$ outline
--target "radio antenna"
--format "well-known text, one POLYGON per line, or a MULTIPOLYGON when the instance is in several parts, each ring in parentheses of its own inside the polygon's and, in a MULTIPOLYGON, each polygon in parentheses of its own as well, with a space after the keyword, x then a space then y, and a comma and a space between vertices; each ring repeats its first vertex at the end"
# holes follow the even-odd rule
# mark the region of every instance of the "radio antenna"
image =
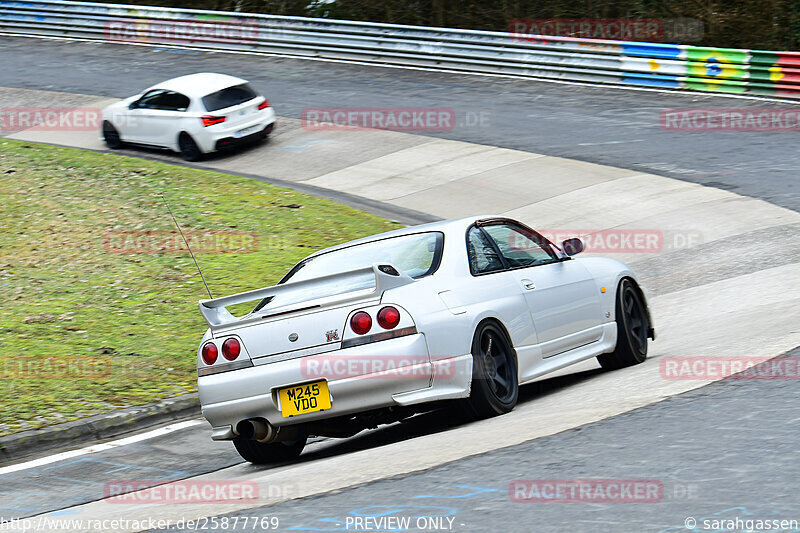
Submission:
POLYGON ((197 261, 182 230, 170 208, 169 204, 163 194, 159 195, 161 196, 167 208, 187 247, 199 273, 207 291, 210 298, 213 299, 211 292, 203 274, 197 261))

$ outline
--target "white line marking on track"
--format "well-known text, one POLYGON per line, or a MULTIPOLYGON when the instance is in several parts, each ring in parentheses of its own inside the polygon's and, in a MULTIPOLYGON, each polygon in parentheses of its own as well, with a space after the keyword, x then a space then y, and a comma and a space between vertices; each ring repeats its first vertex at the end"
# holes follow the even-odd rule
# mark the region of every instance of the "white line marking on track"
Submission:
POLYGON ((190 427, 202 424, 204 420, 190 420, 166 426, 155 430, 154 430, 109 442, 90 446, 79 449, 63 452, 26 462, 0 468, 0 475, 2 475, 37 467, 80 456, 99 452, 143 441, 161 436, 190 427))
POLYGON ((645 142, 641 139, 636 140, 613 141, 602 142, 590 143, 578 143, 578 146, 591 146, 600 145, 619 144, 623 144, 637 142, 645 142))

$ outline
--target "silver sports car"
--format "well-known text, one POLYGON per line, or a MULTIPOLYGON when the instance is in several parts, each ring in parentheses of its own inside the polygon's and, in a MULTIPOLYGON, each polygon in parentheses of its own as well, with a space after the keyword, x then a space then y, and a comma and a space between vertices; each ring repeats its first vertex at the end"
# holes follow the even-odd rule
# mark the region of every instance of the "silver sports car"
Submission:
POLYGON ((493 416, 511 411, 517 402, 519 385, 594 356, 606 370, 642 363, 647 356, 648 340, 656 338, 645 294, 631 269, 617 260, 596 257, 574 258, 584 247, 579 239, 565 240, 560 248, 520 222, 501 217, 485 216, 426 224, 369 237, 317 252, 297 264, 276 286, 200 302, 200 309, 209 326, 198 350, 198 381, 203 414, 212 426, 214 440, 232 440, 243 459, 260 464, 299 456, 309 435, 348 436, 378 424, 400 420, 446 399, 476 416, 493 416), (250 313, 236 318, 227 307, 251 301, 258 302, 250 313))

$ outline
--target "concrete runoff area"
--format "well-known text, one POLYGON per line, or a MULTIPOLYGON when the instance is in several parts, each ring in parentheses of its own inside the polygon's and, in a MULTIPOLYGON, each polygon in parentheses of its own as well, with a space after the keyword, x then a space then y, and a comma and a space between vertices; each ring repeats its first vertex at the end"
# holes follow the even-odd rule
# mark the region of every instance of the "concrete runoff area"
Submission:
MULTIPOLYGON (((582 372, 588 377, 576 385, 555 390, 524 403, 508 415, 345 453, 315 453, 312 446, 299 463, 268 469, 239 464, 197 476, 192 479, 253 481, 268 498, 252 503, 162 505, 158 503, 110 504, 101 500, 68 507, 69 518, 98 519, 150 517, 172 521, 246 511, 253 508, 320 494, 395 476, 400 476, 597 422, 708 384, 709 380, 665 379, 659 360, 666 357, 691 356, 724 358, 777 356, 800 345, 796 310, 800 302, 800 260, 793 245, 800 228, 800 213, 720 189, 664 177, 525 152, 388 131, 312 131, 301 128, 297 120, 282 118, 268 143, 232 154, 213 156, 201 166, 343 192, 445 218, 492 212, 517 218, 537 229, 560 233, 578 230, 604 236, 657 235, 657 243, 645 239, 640 248, 615 249, 607 237, 598 254, 622 259, 632 266, 649 292, 658 335, 645 364, 615 372, 599 373, 593 359, 559 374, 582 372), (702 284, 692 278, 697 264, 702 284), (716 254, 718 247, 739 253, 716 254), (291 487, 290 492, 269 490, 275 487, 291 487), (737 248, 737 239, 748 246, 737 248)), ((53 133, 22 130, 7 137, 22 140, 62 144, 82 148, 105 149, 96 132, 53 133)), ((175 155, 126 148, 122 153, 178 161, 175 155)), ((13 90, 28 102, 38 99, 38 92, 13 90)), ((196 439, 209 439, 207 428, 189 430, 196 439)), ((98 98, 88 105, 101 105, 109 100, 98 98)))

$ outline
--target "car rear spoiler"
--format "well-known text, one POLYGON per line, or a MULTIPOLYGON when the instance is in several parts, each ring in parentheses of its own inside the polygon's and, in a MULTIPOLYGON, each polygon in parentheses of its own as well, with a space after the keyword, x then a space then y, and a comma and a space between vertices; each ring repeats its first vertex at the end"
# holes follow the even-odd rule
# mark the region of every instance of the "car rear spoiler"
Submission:
POLYGON ((412 278, 390 264, 376 264, 372 266, 297 282, 291 282, 254 290, 220 298, 200 300, 199 305, 200 311, 213 332, 234 324, 238 327, 273 316, 355 300, 379 298, 385 290, 415 282, 412 278), (319 298, 302 299, 268 310, 261 310, 249 316, 237 318, 227 310, 229 306, 281 295, 300 288, 305 289, 316 286, 323 286, 363 276, 372 272, 375 277, 375 286, 365 289, 357 289, 319 298))

